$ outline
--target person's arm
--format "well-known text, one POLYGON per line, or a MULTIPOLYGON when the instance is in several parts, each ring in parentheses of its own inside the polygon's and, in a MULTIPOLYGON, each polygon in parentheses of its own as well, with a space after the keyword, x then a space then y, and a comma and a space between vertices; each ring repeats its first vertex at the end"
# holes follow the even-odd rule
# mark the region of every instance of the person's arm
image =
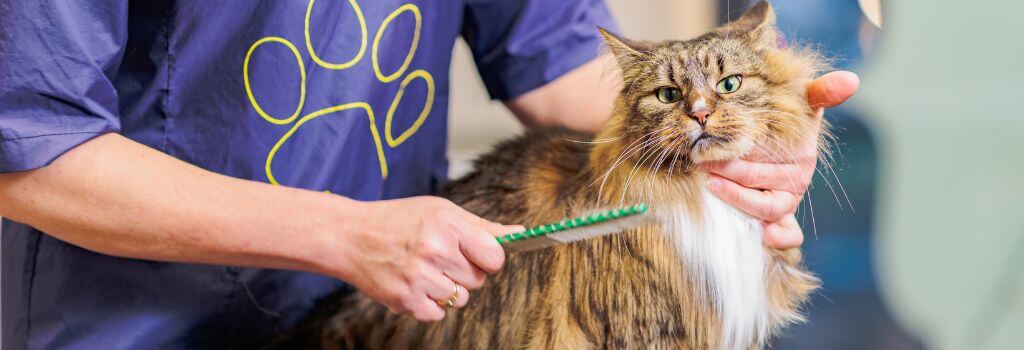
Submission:
POLYGON ((620 73, 613 57, 607 54, 588 62, 557 79, 540 87, 503 102, 523 124, 529 127, 539 127, 558 126, 581 131, 598 131, 610 116, 619 91, 620 73))
MULTIPOLYGON (((727 202, 756 217, 765 221, 765 244, 781 249, 802 245, 803 233, 795 218, 794 213, 813 176, 818 154, 813 139, 809 139, 806 145, 786 154, 795 154, 794 158, 780 160, 755 152, 742 159, 724 163, 704 164, 704 169, 714 174, 708 185, 709 190, 727 202), (794 179, 802 179, 794 187, 794 179)), ((605 57, 599 57, 547 84, 504 102, 507 106, 526 126, 560 126, 583 131, 597 131, 610 116, 619 87, 618 70, 613 68, 613 61, 605 57)), ((821 117, 824 108, 836 107, 854 94, 860 84, 857 76, 849 72, 833 72, 819 77, 808 85, 808 103, 817 108, 821 117)))
MULTIPOLYGON (((66 242, 103 254, 140 259, 303 270, 325 274, 350 282, 365 293, 397 311, 408 312, 422 320, 442 319, 444 312, 434 301, 448 299, 456 282, 469 289, 481 286, 485 272, 494 272, 503 264, 504 252, 492 237, 509 228, 485 221, 438 197, 421 197, 381 202, 361 202, 325 193, 276 186, 219 175, 191 165, 111 132, 75 147, 48 166, 29 171, 0 174, 0 216, 28 224, 66 242)), ((464 289, 458 301, 463 305, 468 298, 464 289)))

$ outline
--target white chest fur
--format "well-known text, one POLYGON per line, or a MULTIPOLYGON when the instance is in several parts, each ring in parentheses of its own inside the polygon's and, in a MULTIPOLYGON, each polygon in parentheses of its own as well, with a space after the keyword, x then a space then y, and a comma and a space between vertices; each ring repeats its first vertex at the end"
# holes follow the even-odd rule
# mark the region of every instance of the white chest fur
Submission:
POLYGON ((769 332, 770 323, 769 307, 765 283, 766 266, 769 258, 762 244, 763 227, 760 221, 725 203, 707 191, 703 195, 703 224, 693 218, 684 207, 658 213, 665 231, 673 235, 677 251, 684 261, 690 279, 698 293, 706 293, 697 297, 712 301, 713 311, 721 317, 722 327, 721 348, 726 349, 738 349, 748 347, 753 342, 761 346, 769 332))

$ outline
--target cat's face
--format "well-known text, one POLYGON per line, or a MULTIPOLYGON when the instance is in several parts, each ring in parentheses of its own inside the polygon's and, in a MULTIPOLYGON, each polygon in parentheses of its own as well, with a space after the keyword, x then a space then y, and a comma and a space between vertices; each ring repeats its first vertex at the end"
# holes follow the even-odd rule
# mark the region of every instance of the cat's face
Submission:
POLYGON ((816 58, 780 46, 770 6, 762 1, 738 20, 694 40, 653 43, 630 41, 605 33, 610 48, 615 55, 623 72, 624 83, 619 102, 620 113, 625 115, 621 123, 622 136, 645 146, 655 158, 685 157, 695 163, 738 158, 758 148, 779 148, 791 139, 796 139, 811 130, 813 118, 805 102, 803 84, 814 74, 816 58))

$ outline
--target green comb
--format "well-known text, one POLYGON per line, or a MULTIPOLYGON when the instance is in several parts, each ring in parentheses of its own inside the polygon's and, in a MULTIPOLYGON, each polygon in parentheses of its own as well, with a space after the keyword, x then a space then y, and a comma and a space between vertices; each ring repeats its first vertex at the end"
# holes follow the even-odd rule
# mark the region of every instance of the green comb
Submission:
POLYGON ((570 219, 550 224, 530 228, 524 231, 497 237, 497 241, 507 249, 515 251, 526 251, 538 249, 554 245, 563 244, 620 232, 639 226, 644 222, 643 217, 648 211, 648 206, 644 202, 636 205, 596 213, 591 215, 570 219))

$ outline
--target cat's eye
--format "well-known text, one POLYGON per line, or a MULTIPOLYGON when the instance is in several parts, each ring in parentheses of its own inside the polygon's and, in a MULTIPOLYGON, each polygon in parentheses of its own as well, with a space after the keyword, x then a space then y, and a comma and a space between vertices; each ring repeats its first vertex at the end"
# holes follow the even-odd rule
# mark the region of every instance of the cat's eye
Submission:
POLYGON ((656 95, 659 101, 663 103, 674 103, 680 101, 682 97, 682 93, 680 89, 672 87, 663 87, 656 90, 656 95))
POLYGON ((742 75, 731 75, 719 81, 717 85, 717 91, 723 94, 727 94, 735 92, 739 89, 742 83, 742 75))

